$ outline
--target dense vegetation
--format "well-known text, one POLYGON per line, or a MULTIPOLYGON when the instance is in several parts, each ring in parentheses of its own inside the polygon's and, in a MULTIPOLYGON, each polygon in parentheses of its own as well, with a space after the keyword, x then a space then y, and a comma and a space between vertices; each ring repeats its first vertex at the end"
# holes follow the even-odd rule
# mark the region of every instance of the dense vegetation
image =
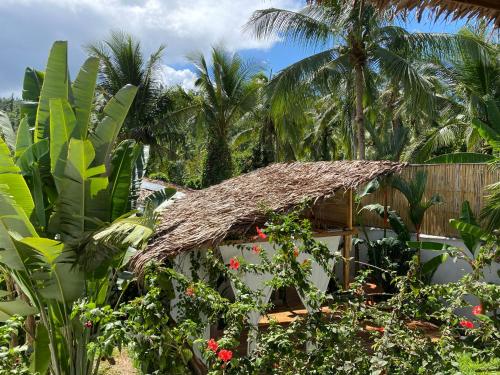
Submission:
POLYGON ((499 285, 485 281, 484 270, 499 260, 500 182, 492 185, 480 217, 475 217, 467 201, 450 223, 464 242, 463 248, 419 240, 425 213, 443 200, 437 195, 427 199, 425 173, 418 173, 412 182, 397 178, 375 180, 357 198, 390 185, 401 192, 408 204, 408 223, 383 202, 359 208, 379 214, 385 225, 383 239, 356 238, 356 245, 366 248, 369 260, 348 290, 319 291, 310 280, 311 261, 298 262, 299 255, 307 255, 335 277, 330 262, 343 260, 312 236, 310 224, 296 213, 282 216, 270 213, 266 228, 258 234, 275 249, 272 257, 258 247, 240 249, 260 255, 258 265, 233 257, 229 269, 215 252, 209 251, 203 266, 210 271, 209 280, 177 273, 169 262, 151 265, 145 275, 134 275, 126 266, 135 252, 144 249, 157 224, 156 206, 175 192, 167 189, 139 202, 139 187, 144 175, 193 188, 203 188, 274 162, 361 159, 404 161, 420 163, 489 162, 494 169, 500 165, 500 68, 498 30, 476 20, 455 34, 408 32, 397 20, 361 1, 309 1, 302 10, 267 9, 254 12, 245 29, 259 39, 277 35, 287 42, 312 47, 318 52, 273 74, 218 45, 206 56, 195 51, 189 58, 197 78, 194 90, 163 86, 159 73, 161 58, 169 49, 161 45, 147 58, 139 41, 127 33, 113 32, 105 41, 86 46, 89 56, 72 82, 68 79, 67 42, 54 42, 44 71, 26 68, 21 98, 0 98, 0 374, 97 375, 102 361, 111 361, 115 348, 127 347, 136 368, 143 374, 225 373, 229 374, 292 373, 386 374, 458 373, 462 362, 491 361, 500 355, 499 285), (257 331, 249 324, 248 313, 268 314, 272 306, 261 303, 260 293, 249 289, 240 279, 246 273, 270 273, 273 289, 291 287, 308 299, 308 315, 285 327, 271 322, 267 331, 257 331), (454 283, 431 285, 431 277, 448 258, 464 260, 473 271, 454 283), (378 299, 366 293, 367 282, 376 282, 388 294, 378 299), (242 354, 237 348, 249 332, 256 350, 242 354), (224 329, 217 337, 203 338, 207 321, 224 329), (221 278, 231 282, 236 293, 230 299, 219 290, 221 278), (415 322, 435 326, 435 337, 408 325, 415 322), (417 250, 441 252, 423 264, 417 250), (472 309, 474 321, 462 318, 459 309, 472 309), (174 292, 178 296, 177 319, 171 317, 174 292), (478 305, 471 305, 470 296, 476 297, 478 305))

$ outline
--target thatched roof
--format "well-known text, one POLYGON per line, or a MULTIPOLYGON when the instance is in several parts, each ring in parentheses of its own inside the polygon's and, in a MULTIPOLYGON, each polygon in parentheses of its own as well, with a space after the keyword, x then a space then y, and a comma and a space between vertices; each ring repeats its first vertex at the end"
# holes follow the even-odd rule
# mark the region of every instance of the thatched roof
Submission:
POLYGON ((378 9, 391 9, 400 14, 404 15, 413 10, 416 10, 418 19, 420 19, 424 10, 428 9, 436 18, 442 15, 449 17, 454 20, 460 18, 465 18, 469 19, 477 17, 481 17, 493 23, 496 27, 500 27, 500 0, 472 0, 468 1, 462 0, 370 0, 378 9))
POLYGON ((188 196, 176 202, 162 213, 161 222, 149 247, 133 259, 133 267, 141 269, 151 258, 160 261, 186 251, 218 245, 226 238, 255 233, 255 226, 263 224, 266 219, 264 210, 270 210, 280 212, 289 210, 301 203, 305 199, 319 200, 333 196, 336 191, 355 188, 379 176, 391 174, 400 171, 404 165, 387 161, 338 161, 334 162, 310 162, 278 163, 231 179, 203 190, 191 192, 188 196))

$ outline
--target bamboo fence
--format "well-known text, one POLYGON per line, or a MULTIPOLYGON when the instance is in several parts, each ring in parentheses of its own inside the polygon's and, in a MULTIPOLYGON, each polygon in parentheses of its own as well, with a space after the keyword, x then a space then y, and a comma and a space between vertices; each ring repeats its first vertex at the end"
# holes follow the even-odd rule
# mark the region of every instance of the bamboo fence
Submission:
MULTIPOLYGON (((427 172, 427 181, 425 197, 429 198, 434 194, 439 194, 444 202, 437 206, 432 207, 426 212, 421 230, 421 233, 438 236, 457 237, 458 233, 449 224, 450 219, 459 217, 462 204, 465 200, 469 201, 474 214, 478 216, 484 201, 484 196, 488 194, 486 188, 490 184, 500 181, 500 170, 495 170, 486 164, 433 164, 429 165, 410 165, 401 171, 401 177, 407 180, 411 180, 419 169, 427 172)), ((388 205, 399 213, 404 221, 414 230, 408 218, 408 206, 405 197, 396 189, 388 188, 388 205)), ((364 213, 363 218, 366 226, 383 227, 383 221, 373 213, 364 213)), ((374 203, 383 204, 384 199, 383 190, 378 191, 364 198, 361 203, 362 205, 374 203)))

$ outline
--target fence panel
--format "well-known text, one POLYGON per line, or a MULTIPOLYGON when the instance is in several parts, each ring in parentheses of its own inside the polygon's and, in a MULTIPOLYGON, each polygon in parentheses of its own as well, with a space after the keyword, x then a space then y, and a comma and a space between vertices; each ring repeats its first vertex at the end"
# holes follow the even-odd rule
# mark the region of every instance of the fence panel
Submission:
MULTIPOLYGON (((468 200, 474 213, 477 217, 483 204, 487 185, 500 181, 500 170, 495 170, 486 164, 432 164, 428 165, 410 165, 401 172, 401 177, 407 180, 411 180, 419 169, 427 172, 427 183, 425 196, 429 198, 434 194, 439 194, 445 202, 431 208, 426 212, 421 230, 422 233, 440 236, 457 237, 458 233, 449 225, 449 219, 458 218, 463 200, 468 200)), ((409 225, 407 201, 398 190, 388 188, 388 204, 400 214, 405 222, 409 225)), ((383 221, 377 216, 367 212, 363 217, 366 226, 383 227, 383 221)), ((383 204, 384 200, 384 194, 381 190, 363 199, 362 204, 378 203, 383 204)))

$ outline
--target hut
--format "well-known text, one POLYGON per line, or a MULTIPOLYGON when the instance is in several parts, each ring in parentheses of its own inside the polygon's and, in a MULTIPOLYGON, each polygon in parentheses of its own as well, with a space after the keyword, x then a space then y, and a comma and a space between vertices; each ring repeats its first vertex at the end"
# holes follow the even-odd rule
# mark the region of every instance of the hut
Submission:
POLYGON ((215 248, 228 243, 240 242, 255 236, 255 228, 264 224, 266 220, 266 211, 285 212, 295 208, 306 199, 313 201, 311 209, 305 214, 310 218, 319 236, 325 236, 328 232, 344 238, 353 235, 352 211, 353 207, 353 190, 378 177, 400 172, 405 164, 383 161, 326 161, 324 162, 309 162, 277 163, 231 179, 203 190, 189 192, 187 198, 178 200, 161 214, 161 222, 147 250, 138 254, 133 261, 135 269, 142 269, 150 260, 163 261, 168 258, 172 258, 187 252, 215 248))
MULTIPOLYGON (((161 213, 161 222, 153 239, 148 248, 134 257, 132 264, 139 271, 151 260, 162 261, 170 259, 178 271, 191 278, 194 271, 200 279, 208 278, 207 272, 199 267, 199 261, 209 248, 216 249, 226 264, 234 256, 242 256, 250 263, 258 263, 259 257, 251 252, 241 250, 242 246, 255 244, 256 227, 265 225, 268 210, 286 212, 295 208, 307 199, 312 203, 302 214, 311 220, 315 235, 323 241, 332 252, 342 251, 345 259, 351 256, 351 239, 356 230, 353 226, 353 190, 375 178, 399 172, 405 164, 384 161, 327 161, 317 162, 278 163, 231 179, 203 190, 191 192, 183 198, 177 200, 161 213), (198 268, 192 266, 196 258, 198 268)), ((243 280, 251 289, 263 291, 264 304, 268 302, 273 291, 264 284, 270 275, 253 276, 243 280)), ((312 281, 321 290, 326 291, 331 281, 326 271, 312 260, 312 281)), ((339 268, 346 287, 349 280, 349 263, 345 261, 339 268)), ((299 301, 307 310, 308 302, 296 294, 283 297, 299 301)), ((262 318, 258 314, 249 317, 250 324, 257 326, 262 318)), ((272 255, 273 248, 266 242, 258 244, 272 255)), ((207 325, 206 337, 213 337, 213 329, 207 325)), ((172 301, 174 320, 176 298, 172 301)), ((308 255, 300 254, 305 259, 308 255)))

